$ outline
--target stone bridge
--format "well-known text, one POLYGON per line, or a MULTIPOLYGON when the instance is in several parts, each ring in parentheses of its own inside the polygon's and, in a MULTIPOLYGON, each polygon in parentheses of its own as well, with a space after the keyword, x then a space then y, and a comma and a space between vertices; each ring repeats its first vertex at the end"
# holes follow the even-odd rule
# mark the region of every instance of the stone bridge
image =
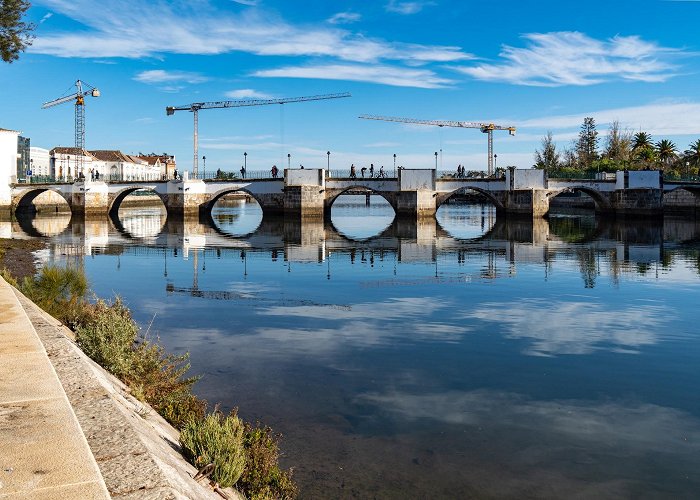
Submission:
POLYGON ((542 170, 509 168, 503 178, 436 178, 436 171, 431 169, 401 169, 397 178, 330 178, 325 169, 286 169, 282 179, 245 179, 229 181, 209 180, 192 180, 109 182, 87 180, 70 184, 12 184, 9 206, 1 207, 13 213, 27 208, 40 193, 49 190, 56 192, 66 200, 73 214, 89 216, 117 212, 125 197, 137 190, 150 190, 161 199, 169 215, 174 217, 207 216, 218 199, 232 192, 245 192, 257 201, 265 214, 282 214, 293 217, 310 218, 328 218, 333 203, 342 193, 364 191, 378 194, 387 200, 399 217, 421 218, 433 216, 439 207, 455 194, 471 190, 481 193, 493 202, 499 213, 540 217, 547 214, 550 200, 561 193, 582 191, 593 199, 599 212, 638 216, 660 215, 663 209, 663 193, 682 188, 700 197, 700 183, 679 182, 664 183, 660 171, 618 171, 613 178, 595 180, 549 179, 542 170))

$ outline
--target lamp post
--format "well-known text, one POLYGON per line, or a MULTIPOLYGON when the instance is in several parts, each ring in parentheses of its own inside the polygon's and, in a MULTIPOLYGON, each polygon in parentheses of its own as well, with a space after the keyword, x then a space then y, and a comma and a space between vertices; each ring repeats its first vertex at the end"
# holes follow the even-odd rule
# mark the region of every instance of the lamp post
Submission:
POLYGON ((206 157, 205 155, 202 157, 203 161, 203 178, 206 179, 206 157))
POLYGON ((435 157, 435 169, 437 172, 438 160, 438 153, 437 151, 434 153, 435 157))
POLYGON ((33 174, 34 176, 34 169, 33 165, 34 163, 34 159, 30 159, 30 167, 28 176, 28 183, 31 183, 31 178, 33 174))
POLYGON ((496 154, 494 154, 494 175, 497 167, 497 161, 498 155, 496 154))
POLYGON ((247 175, 247 152, 244 152, 244 170, 246 173, 247 175))
POLYGON ((396 158, 397 156, 394 152, 393 157, 393 176, 396 177, 396 158))
POLYGON ((291 155, 291 153, 288 153, 287 158, 288 156, 288 169, 290 169, 291 155))
POLYGON ((689 180, 689 170, 690 162, 688 161, 686 161, 686 176, 689 180))
POLYGON ((330 171, 330 151, 327 151, 327 170, 330 171))

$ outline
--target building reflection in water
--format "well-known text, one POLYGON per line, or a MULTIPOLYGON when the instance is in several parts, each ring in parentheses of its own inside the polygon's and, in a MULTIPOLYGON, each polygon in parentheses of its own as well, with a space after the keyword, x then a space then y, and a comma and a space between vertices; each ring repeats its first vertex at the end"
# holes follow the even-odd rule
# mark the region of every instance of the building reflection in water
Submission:
POLYGON ((480 214, 467 229, 459 225, 464 221, 448 219, 441 224, 434 218, 415 220, 395 219, 376 236, 360 239, 348 238, 329 221, 289 219, 266 217, 247 234, 233 236, 220 226, 221 220, 180 220, 167 218, 160 212, 139 210, 125 213, 121 218, 77 219, 64 214, 48 217, 23 217, 14 221, 0 222, 0 238, 49 238, 47 260, 59 255, 85 256, 101 253, 114 255, 164 253, 187 260, 191 254, 221 258, 231 254, 239 255, 246 262, 246 253, 269 254, 271 261, 277 261, 281 255, 291 271, 293 263, 323 263, 332 255, 335 261, 346 260, 351 264, 375 265, 388 259, 400 264, 417 263, 436 263, 436 278, 455 278, 438 273, 438 262, 464 263, 478 254, 486 258, 478 279, 495 279, 517 273, 519 265, 541 265, 545 279, 551 270, 551 264, 560 257, 577 261, 585 287, 594 287, 602 265, 613 279, 623 273, 647 274, 667 265, 675 254, 689 251, 683 242, 696 241, 700 235, 700 226, 696 221, 676 219, 635 221, 625 220, 604 221, 596 218, 554 217, 547 219, 496 218, 494 214, 480 214), (476 235, 472 229, 476 226, 487 230, 476 235))

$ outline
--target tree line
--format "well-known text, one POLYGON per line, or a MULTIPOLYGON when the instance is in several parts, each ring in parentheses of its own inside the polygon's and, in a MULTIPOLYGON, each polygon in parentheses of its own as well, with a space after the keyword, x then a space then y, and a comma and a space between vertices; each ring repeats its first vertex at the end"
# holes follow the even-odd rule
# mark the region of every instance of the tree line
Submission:
POLYGON ((559 152, 550 131, 542 138, 541 149, 536 150, 534 157, 534 168, 545 170, 549 174, 568 175, 584 173, 609 172, 620 170, 644 170, 655 169, 662 170, 666 175, 677 176, 698 175, 700 171, 700 139, 690 143, 687 149, 681 151, 674 142, 668 139, 661 139, 655 142, 649 133, 642 131, 634 133, 628 129, 622 129, 618 121, 611 122, 608 132, 602 142, 593 117, 585 117, 577 139, 572 140, 568 147, 559 152))

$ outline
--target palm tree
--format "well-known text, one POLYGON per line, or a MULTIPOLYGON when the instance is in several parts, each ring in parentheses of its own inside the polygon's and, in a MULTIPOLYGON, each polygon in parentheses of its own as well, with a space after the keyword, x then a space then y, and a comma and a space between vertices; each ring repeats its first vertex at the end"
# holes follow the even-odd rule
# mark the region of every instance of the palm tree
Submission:
POLYGON ((689 149, 684 152, 685 161, 696 167, 700 167, 700 139, 699 139, 689 145, 689 149))
POLYGON ((649 148, 653 148, 653 144, 651 135, 645 132, 639 132, 634 135, 632 143, 632 148, 634 152, 641 149, 649 148))
POLYGON ((664 166, 668 166, 677 155, 677 150, 676 146, 672 141, 667 139, 663 139, 656 144, 656 150, 658 157, 660 161, 664 166))

